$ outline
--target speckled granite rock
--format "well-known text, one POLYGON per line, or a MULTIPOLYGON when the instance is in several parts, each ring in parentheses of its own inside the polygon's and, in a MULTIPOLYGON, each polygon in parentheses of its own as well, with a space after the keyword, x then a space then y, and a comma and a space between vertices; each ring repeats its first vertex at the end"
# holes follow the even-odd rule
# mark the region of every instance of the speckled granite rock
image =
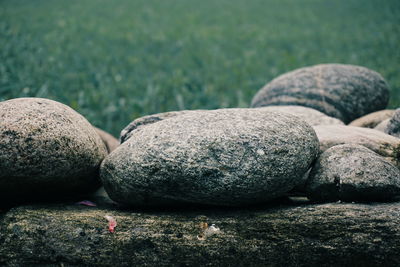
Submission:
POLYGON ((119 145, 119 142, 115 137, 108 133, 96 127, 94 127, 96 131, 99 135, 101 138, 107 149, 108 153, 110 153, 116 149, 119 145))
POLYGON ((312 108, 305 107, 303 106, 289 105, 287 106, 270 106, 259 108, 268 111, 283 112, 291 114, 299 117, 305 121, 309 124, 313 126, 322 125, 345 125, 341 120, 328 116, 321 112, 312 108))
POLYGON ((400 109, 396 109, 396 110, 391 118, 388 119, 379 124, 376 128, 378 130, 380 130, 392 136, 394 136, 398 138, 400 137, 400 109))
POLYGON ((315 126, 313 127, 319 139, 321 152, 322 152, 333 146, 344 144, 356 144, 364 146, 384 157, 393 164, 400 168, 400 139, 394 137, 373 129, 359 127, 336 125, 331 125, 327 126, 315 126))
POLYGON ((43 266, 235 266, 400 266, 400 204, 338 204, 308 205, 295 203, 279 206, 269 206, 262 209, 224 210, 191 210, 168 212, 123 211, 101 206, 92 208, 74 205, 26 206, 13 209, 6 214, 0 217, 0 265, 17 266, 31 266, 35 264, 43 266), (103 217, 111 214, 118 222, 113 234, 107 231, 107 222, 103 217), (209 232, 213 223, 220 231, 209 232), (203 234, 206 238, 198 238, 203 234))
POLYGON ((392 117, 395 111, 396 110, 387 109, 383 110, 382 110, 371 113, 364 116, 353 121, 348 125, 350 126, 362 127, 369 128, 374 128, 383 121, 392 117))
POLYGON ((320 201, 335 201, 339 200, 346 201, 387 201, 396 199, 400 199, 400 170, 395 166, 371 150, 363 146, 351 144, 345 144, 331 147, 321 154, 314 166, 307 181, 306 188, 307 195, 311 200, 320 201))
POLYGON ((130 138, 134 131, 146 125, 152 124, 160 121, 178 116, 195 112, 200 112, 205 110, 183 110, 181 111, 175 111, 160 113, 144 116, 134 120, 121 131, 120 138, 120 142, 121 144, 130 138))
POLYGON ((101 167, 101 177, 106 191, 114 201, 135 206, 170 206, 185 202, 215 205, 238 206, 266 201, 282 195, 301 182, 301 178, 317 155, 318 151, 318 139, 310 126, 297 117, 283 113, 270 112, 258 109, 222 109, 220 110, 192 112, 154 123, 133 131, 131 137, 106 158, 101 167))
POLYGON ((339 119, 346 123, 369 113, 386 108, 389 98, 389 89, 387 84, 380 74, 376 72, 363 67, 350 65, 334 64, 323 64, 314 66, 302 68, 289 72, 278 77, 269 83, 256 94, 252 101, 251 107, 257 107, 273 105, 298 105, 305 106, 316 109, 328 115, 339 119))
POLYGON ((13 201, 17 199, 23 199, 55 197, 74 195, 90 191, 96 189, 100 183, 98 176, 99 165, 107 153, 106 149, 102 141, 90 123, 82 116, 67 106, 51 100, 38 98, 21 98, 0 102, 0 198, 4 201, 13 201))
MULTIPOLYGON (((268 111, 283 112, 298 116, 305 121, 311 125, 324 125, 341 124, 345 124, 338 119, 330 117, 314 109, 301 106, 292 106, 271 106, 259 108, 268 111)), ((195 112, 202 112, 207 110, 183 110, 181 111, 176 111, 154 114, 142 117, 139 118, 133 121, 121 131, 121 135, 120 137, 121 143, 125 142, 132 135, 133 131, 147 125, 178 116, 188 114, 195 112)))

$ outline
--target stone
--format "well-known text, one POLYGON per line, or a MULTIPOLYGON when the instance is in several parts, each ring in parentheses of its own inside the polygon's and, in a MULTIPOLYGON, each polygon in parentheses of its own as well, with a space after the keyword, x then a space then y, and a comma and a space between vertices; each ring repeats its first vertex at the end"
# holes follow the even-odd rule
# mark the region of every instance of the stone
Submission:
POLYGON ((299 117, 305 121, 312 126, 323 125, 345 125, 341 120, 331 117, 330 117, 319 111, 308 107, 292 105, 286 106, 270 106, 259 108, 268 111, 272 111, 288 113, 299 117))
POLYGON ((154 114, 141 117, 133 121, 122 130, 120 136, 120 140, 121 144, 130 138, 134 130, 138 129, 146 125, 152 124, 160 121, 178 116, 195 112, 200 112, 205 110, 183 110, 181 111, 173 111, 161 113, 154 114))
POLYGON ((392 117, 395 111, 396 110, 387 109, 383 110, 382 110, 371 113, 364 116, 353 121, 348 125, 350 126, 362 127, 369 128, 374 128, 383 121, 392 117))
POLYGON ((107 149, 108 153, 110 153, 116 149, 119 145, 119 141, 113 136, 105 131, 100 129, 96 127, 94 127, 96 131, 101 138, 107 149))
POLYGON ((385 121, 381 124, 377 126, 377 129, 382 129, 383 131, 384 132, 392 136, 394 136, 398 138, 400 137, 400 109, 396 109, 396 110, 391 118, 385 121))
POLYGON ((313 66, 301 68, 282 75, 273 80, 262 88, 254 97, 250 107, 257 107, 273 105, 298 105, 310 107, 320 111, 332 117, 338 118, 347 124, 357 118, 375 111, 385 109, 388 103, 389 97, 389 89, 388 85, 379 73, 363 67, 351 65, 335 64, 322 64, 313 66))
POLYGON ((361 145, 347 144, 331 147, 321 154, 317 160, 311 172, 306 184, 307 197, 314 201, 383 201, 400 200, 400 170, 395 166, 371 150, 361 145))
MULTIPOLYGON (((341 124, 345 124, 338 119, 330 117, 314 109, 301 106, 296 106, 271 106, 259 108, 257 109, 263 109, 267 111, 285 112, 299 117, 311 125, 324 125, 341 124)), ((202 112, 207 110, 184 110, 180 111, 174 111, 168 112, 149 115, 139 118, 133 121, 121 131, 120 139, 122 143, 129 139, 133 131, 141 127, 167 119, 182 115, 189 114, 195 112, 202 112)))
POLYGON ((387 119, 384 120, 375 127, 374 129, 382 132, 385 132, 387 126, 389 123, 390 119, 391 118, 387 119))
POLYGON ((24 201, 39 198, 59 198, 65 196, 73 196, 95 190, 100 186, 99 171, 100 163, 108 153, 102 141, 90 123, 82 116, 68 106, 52 100, 39 98, 17 98, 0 103, 0 195, 1 201, 24 201))
POLYGON ((111 201, 112 201, 109 197, 103 186, 101 186, 95 193, 94 191, 93 197, 102 197, 110 200, 111 201))
POLYGON ((333 146, 344 144, 356 144, 364 146, 375 152, 390 162, 400 168, 400 139, 394 137, 376 130, 372 129, 359 127, 338 125, 327 125, 325 126, 315 126, 313 127, 320 141, 320 150, 322 152, 333 146))
POLYGON ((218 110, 192 112, 147 125, 131 132, 131 137, 121 145, 104 160, 101 167, 101 178, 108 194, 114 201, 133 206, 172 206, 187 203, 233 206, 248 205, 267 201, 281 196, 301 182, 301 178, 308 169, 318 153, 318 140, 311 126, 297 117, 289 114, 265 111, 261 109, 222 109, 218 110))
POLYGON ((47 266, 130 266, 400 266, 400 203, 352 204, 348 203, 311 204, 297 201, 292 203, 271 205, 250 209, 191 209, 168 212, 163 211, 123 210, 107 206, 87 207, 63 203, 56 205, 34 205, 15 208, 0 216, 0 266, 30 266, 34 265, 47 266), (105 215, 113 216, 117 222, 114 234, 109 232, 105 215), (218 227, 219 231, 210 232, 218 227))

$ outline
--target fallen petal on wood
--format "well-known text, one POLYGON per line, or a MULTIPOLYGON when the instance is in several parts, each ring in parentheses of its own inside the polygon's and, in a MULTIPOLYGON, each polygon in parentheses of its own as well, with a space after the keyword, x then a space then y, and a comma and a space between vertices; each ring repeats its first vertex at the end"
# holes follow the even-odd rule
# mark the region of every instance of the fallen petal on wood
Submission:
POLYGON ((81 201, 76 203, 77 205, 81 205, 93 207, 97 206, 95 203, 87 200, 83 200, 85 201, 81 201))
POLYGON ((108 221, 108 229, 110 233, 114 233, 115 231, 115 227, 117 226, 117 222, 114 217, 110 216, 111 215, 107 215, 103 217, 108 221))

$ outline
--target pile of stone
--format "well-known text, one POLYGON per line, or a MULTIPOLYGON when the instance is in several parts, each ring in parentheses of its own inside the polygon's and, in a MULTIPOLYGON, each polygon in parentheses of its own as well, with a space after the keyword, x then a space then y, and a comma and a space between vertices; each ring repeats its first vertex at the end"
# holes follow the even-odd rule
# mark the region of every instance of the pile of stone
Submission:
POLYGON ((399 150, 400 140, 395 137, 396 113, 390 110, 375 112, 386 108, 389 97, 389 86, 378 73, 362 67, 336 64, 324 64, 300 69, 280 76, 261 89, 254 98, 250 109, 225 109, 209 111, 205 110, 170 112, 146 116, 133 121, 122 132, 120 138, 122 145, 103 162, 101 169, 101 177, 108 194, 117 202, 132 206, 171 206, 186 203, 233 206, 257 204, 285 195, 294 188, 316 201, 382 201, 395 200, 400 194, 399 150), (374 127, 392 115, 390 127, 386 126, 385 133, 361 127, 374 127), (344 126, 355 119, 352 126, 344 126))
POLYGON ((272 105, 300 105, 316 109, 328 115, 338 118, 349 125, 319 125, 313 126, 319 139, 321 153, 312 168, 302 189, 306 191, 308 198, 318 201, 381 201, 396 200, 400 194, 399 151, 400 146, 399 129, 400 111, 385 110, 389 99, 389 88, 381 75, 371 70, 357 66, 334 64, 323 64, 317 66, 302 68, 280 76, 269 83, 257 93, 252 102, 252 107, 256 107, 272 105))
POLYGON ((299 69, 276 78, 259 91, 253 99, 251 107, 210 110, 186 110, 149 115, 135 120, 122 130, 119 142, 111 135, 93 126, 82 116, 64 104, 41 98, 21 98, 0 102, 0 265, 102 265, 112 265, 118 262, 121 266, 142 265, 284 265, 293 266, 328 265, 372 265, 399 266, 400 232, 398 220, 399 203, 375 203, 361 204, 341 202, 384 202, 400 200, 400 110, 385 110, 389 97, 389 86, 378 73, 360 66, 325 64, 299 69), (57 203, 17 207, 5 212, 1 206, 37 202, 39 199, 57 203), (97 195, 110 197, 114 203, 97 197, 95 202, 79 201, 90 207, 76 205, 76 201, 92 195, 97 190, 97 195), (230 206, 236 209, 211 209, 210 206, 230 206), (286 198, 294 195, 307 196, 310 201, 299 198, 286 198), (105 218, 114 225, 106 229, 105 218), (143 213, 133 212, 132 207, 142 209, 143 213), (327 204, 317 204, 312 202, 336 202, 327 204), (142 208, 152 208, 151 214, 142 208))
POLYGON ((0 194, 1 198, 10 201, 78 196, 89 193, 99 188, 101 181, 111 199, 121 204, 137 207, 169 207, 190 204, 225 206, 248 206, 266 202, 286 195, 290 192, 306 193, 312 201, 385 201, 397 199, 400 194, 400 138, 400 110, 385 110, 389 97, 389 86, 377 72, 358 66, 333 64, 325 64, 298 69, 280 76, 269 83, 255 95, 250 108, 238 108, 211 110, 187 110, 150 115, 134 120, 120 134, 120 147, 112 136, 94 127, 85 119, 69 107, 51 100, 36 98, 22 98, 0 102, 0 194))

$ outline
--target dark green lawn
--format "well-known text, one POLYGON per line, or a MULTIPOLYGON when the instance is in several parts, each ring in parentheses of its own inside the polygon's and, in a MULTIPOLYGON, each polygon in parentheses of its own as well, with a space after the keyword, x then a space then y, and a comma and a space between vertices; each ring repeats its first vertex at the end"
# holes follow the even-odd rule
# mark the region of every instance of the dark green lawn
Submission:
POLYGON ((73 0, 0 0, 0 100, 26 96, 47 97, 68 104, 88 118, 92 123, 116 134, 133 119, 142 115, 170 110, 227 107, 246 107, 257 90, 268 81, 280 74, 299 67, 321 63, 334 62, 362 65, 380 72, 392 87, 391 107, 399 106, 400 99, 400 0, 223 0, 73 0))

